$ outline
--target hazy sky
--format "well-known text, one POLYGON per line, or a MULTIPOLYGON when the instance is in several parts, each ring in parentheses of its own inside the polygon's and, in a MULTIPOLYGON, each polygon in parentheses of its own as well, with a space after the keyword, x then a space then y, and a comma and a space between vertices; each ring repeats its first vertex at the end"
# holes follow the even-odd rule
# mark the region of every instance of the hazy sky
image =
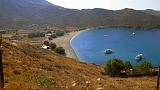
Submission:
POLYGON ((102 8, 115 10, 120 9, 126 8, 141 9, 153 9, 160 10, 160 0, 48 0, 48 1, 53 3, 54 4, 64 7, 69 8, 79 9, 98 8, 102 8))

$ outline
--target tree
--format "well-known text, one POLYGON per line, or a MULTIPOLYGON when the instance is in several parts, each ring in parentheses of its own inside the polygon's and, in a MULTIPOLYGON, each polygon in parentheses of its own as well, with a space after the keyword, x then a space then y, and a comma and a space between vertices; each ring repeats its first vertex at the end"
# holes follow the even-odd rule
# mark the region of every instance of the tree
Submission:
POLYGON ((47 46, 49 46, 49 44, 50 46, 49 41, 44 41, 44 43, 43 44, 47 46))
POLYGON ((66 53, 65 54, 65 49, 62 48, 64 47, 59 47, 55 49, 55 52, 61 55, 65 55, 66 53))
POLYGON ((52 51, 53 50, 58 46, 54 43, 50 43, 50 47, 52 51))
POLYGON ((116 58, 112 58, 114 59, 109 60, 105 63, 105 67, 104 68, 107 74, 112 75, 116 75, 120 74, 120 73, 124 68, 124 64, 122 60, 116 58))

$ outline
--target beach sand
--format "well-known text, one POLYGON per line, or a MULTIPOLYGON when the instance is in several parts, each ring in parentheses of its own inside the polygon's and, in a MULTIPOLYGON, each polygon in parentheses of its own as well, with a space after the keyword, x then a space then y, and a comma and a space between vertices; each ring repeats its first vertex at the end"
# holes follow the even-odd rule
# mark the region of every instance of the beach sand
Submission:
POLYGON ((50 42, 52 42, 56 43, 58 47, 63 47, 65 49, 66 55, 67 57, 77 59, 78 61, 78 58, 75 52, 71 46, 70 43, 70 41, 73 37, 74 39, 74 35, 75 36, 80 32, 78 31, 75 31, 68 33, 63 36, 56 38, 55 38, 50 42))

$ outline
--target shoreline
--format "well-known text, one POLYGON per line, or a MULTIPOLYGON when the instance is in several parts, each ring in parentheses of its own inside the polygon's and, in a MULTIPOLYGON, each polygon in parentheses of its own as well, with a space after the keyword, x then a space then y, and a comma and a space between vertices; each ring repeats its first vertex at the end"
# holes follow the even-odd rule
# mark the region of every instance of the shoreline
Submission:
POLYGON ((56 38, 55 38, 50 42, 52 42, 56 43, 58 47, 63 47, 64 48, 66 53, 66 57, 72 58, 78 60, 79 60, 79 59, 75 51, 72 47, 71 45, 71 41, 82 31, 73 31, 69 33, 67 33, 63 36, 56 38))
POLYGON ((74 59, 79 60, 78 55, 73 47, 72 47, 71 43, 73 39, 76 37, 81 33, 81 31, 77 31, 78 33, 73 36, 72 36, 72 38, 69 40, 69 45, 71 49, 74 51, 72 53, 74 53, 74 56, 71 57, 69 58, 74 58, 74 59), (75 57, 75 58, 74 58, 75 57))
POLYGON ((91 30, 93 28, 88 28, 78 31, 74 31, 67 33, 63 36, 56 38, 55 38, 50 42, 52 42, 56 43, 58 47, 63 47, 64 48, 66 53, 66 57, 72 58, 77 60, 81 60, 78 58, 78 55, 74 49, 73 47, 72 49, 71 43, 73 39, 81 33, 88 30, 91 30))
MULTIPOLYGON (((69 44, 71 49, 73 50, 72 53, 74 53, 74 56, 73 56, 69 58, 77 57, 73 59, 79 60, 83 62, 83 61, 78 58, 78 54, 76 52, 74 48, 72 48, 71 43, 74 38, 75 38, 81 33, 85 31, 92 30, 94 28, 86 28, 86 29, 78 31, 74 31, 77 32, 76 34, 72 36, 72 37, 69 41, 70 43, 69 44)), ((72 32, 71 31, 71 33, 72 33, 72 32)))

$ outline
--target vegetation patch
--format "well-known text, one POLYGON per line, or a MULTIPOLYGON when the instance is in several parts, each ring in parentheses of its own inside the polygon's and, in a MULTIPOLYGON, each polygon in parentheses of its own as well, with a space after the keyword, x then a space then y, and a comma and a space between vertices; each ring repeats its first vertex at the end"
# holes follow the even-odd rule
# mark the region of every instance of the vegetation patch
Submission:
POLYGON ((28 38, 36 38, 41 37, 45 37, 45 34, 41 32, 37 32, 35 33, 30 33, 28 34, 28 38))
POLYGON ((108 60, 105 64, 105 68, 104 68, 106 73, 110 75, 117 75, 121 73, 121 71, 125 69, 125 67, 131 67, 126 65, 125 65, 123 61, 117 58, 113 58, 112 60, 108 60))
POLYGON ((48 86, 53 84, 56 82, 54 80, 42 77, 35 77, 23 75, 15 75, 10 78, 12 81, 22 81, 23 82, 36 84, 42 86, 48 86))
POLYGON ((54 51, 59 54, 62 55, 66 55, 65 50, 63 47, 57 47, 54 51))
POLYGON ((57 47, 56 43, 51 42, 51 43, 48 41, 44 41, 43 43, 46 47, 47 45, 49 50, 50 49, 55 52, 61 55, 66 55, 65 50, 63 47, 57 47))
POLYGON ((64 36, 64 32, 60 31, 58 31, 57 33, 56 31, 56 36, 64 36))
POLYGON ((108 60, 107 61, 104 66, 105 74, 112 76, 118 75, 121 76, 125 75, 132 76, 140 76, 147 75, 151 75, 156 72, 152 72, 153 67, 151 63, 146 60, 143 60, 137 63, 136 65, 132 66, 130 62, 128 61, 124 61, 117 58, 112 58, 114 59, 108 60))
POLYGON ((47 46, 51 46, 50 45, 49 41, 44 41, 43 44, 47 46))
POLYGON ((51 49, 52 50, 53 50, 58 46, 54 43, 50 43, 50 45, 49 45, 51 49))

